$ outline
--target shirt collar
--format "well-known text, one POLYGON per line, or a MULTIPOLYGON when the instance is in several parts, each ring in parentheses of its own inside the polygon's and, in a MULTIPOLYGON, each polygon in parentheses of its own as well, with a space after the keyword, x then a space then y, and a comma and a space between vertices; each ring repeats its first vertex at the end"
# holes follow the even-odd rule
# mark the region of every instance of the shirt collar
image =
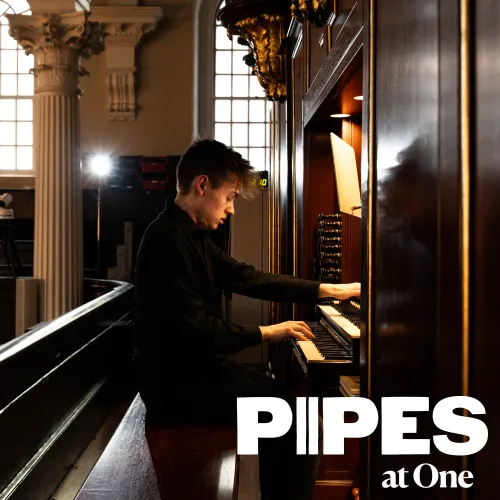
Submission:
POLYGON ((199 225, 193 220, 189 214, 180 207, 172 200, 166 200, 164 212, 170 217, 176 221, 182 228, 188 231, 193 231, 201 229, 199 225))

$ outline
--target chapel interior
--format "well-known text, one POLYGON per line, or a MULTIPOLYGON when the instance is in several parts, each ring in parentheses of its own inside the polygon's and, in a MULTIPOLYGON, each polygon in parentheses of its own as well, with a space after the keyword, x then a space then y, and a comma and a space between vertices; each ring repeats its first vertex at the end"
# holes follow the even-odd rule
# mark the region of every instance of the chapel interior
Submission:
MULTIPOLYGON (((293 387, 298 395, 318 399, 321 412, 323 398, 365 398, 373 402, 380 420, 370 436, 346 438, 344 455, 323 455, 315 484, 314 500, 480 500, 494 498, 500 431, 500 404, 497 395, 500 342, 492 312, 498 309, 500 190, 500 71, 500 3, 461 0, 0 0, 0 443, 0 499, 19 500, 231 500, 259 500, 257 457, 237 454, 237 428, 148 427, 134 377, 136 334, 134 308, 134 263, 144 231, 176 194, 175 171, 182 153, 195 138, 217 139, 241 153, 261 175, 259 193, 255 200, 237 200, 236 213, 213 234, 216 244, 235 258, 267 272, 293 275, 328 283, 361 282, 361 298, 344 301, 320 300, 313 304, 274 303, 235 295, 224 296, 225 320, 237 324, 267 325, 294 319, 315 324, 318 343, 291 341, 254 347, 237 354, 236 359, 293 387), (488 444, 471 456, 446 455, 432 443, 433 436, 444 434, 457 443, 468 439, 436 426, 432 410, 440 400, 458 395, 477 399, 485 408, 475 416, 488 426, 488 444), (382 398, 428 398, 428 410, 405 412, 417 419, 405 431, 405 438, 431 440, 428 455, 383 454, 382 398), (411 479, 405 489, 383 486, 386 471, 413 470, 426 462, 438 471, 471 472, 471 488, 420 487, 411 479)), ((185 358, 185 371, 190 371, 189 353, 170 353, 185 358)), ((356 412, 346 412, 345 423, 357 422, 356 412)), ((431 485, 430 471, 421 482, 431 485)))

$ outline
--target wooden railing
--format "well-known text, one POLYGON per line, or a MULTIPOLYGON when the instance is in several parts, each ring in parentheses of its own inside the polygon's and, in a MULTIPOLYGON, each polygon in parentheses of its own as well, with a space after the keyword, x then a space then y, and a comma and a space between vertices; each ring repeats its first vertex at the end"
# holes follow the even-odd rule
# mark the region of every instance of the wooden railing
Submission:
POLYGON ((104 281, 87 281, 86 294, 89 302, 51 322, 37 327, 0 347, 0 377, 2 381, 0 396, 0 499, 36 499, 50 498, 78 456, 88 444, 117 400, 129 389, 129 377, 133 348, 132 332, 133 286, 125 283, 104 281))

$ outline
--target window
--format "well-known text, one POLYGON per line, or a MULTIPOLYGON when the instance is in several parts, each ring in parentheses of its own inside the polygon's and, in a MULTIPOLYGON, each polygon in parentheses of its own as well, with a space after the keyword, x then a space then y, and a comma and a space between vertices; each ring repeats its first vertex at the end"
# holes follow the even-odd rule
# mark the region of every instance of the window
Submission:
POLYGON ((4 171, 31 172, 33 168, 33 100, 34 80, 30 70, 34 65, 34 55, 27 56, 17 43, 9 34, 9 27, 6 14, 31 14, 29 5, 26 0, 9 0, 10 3, 0 0, 0 142, 0 173, 4 171))
MULTIPOLYGON (((251 75, 251 68, 244 63, 243 58, 248 52, 248 47, 237 43, 236 36, 231 41, 228 37, 226 29, 216 21, 215 32, 215 77, 214 92, 215 96, 214 121, 214 135, 215 139, 231 146, 250 162, 256 170, 269 170, 269 115, 271 107, 271 102, 266 100, 264 90, 260 85, 256 76, 251 75)), ((223 7, 226 2, 222 2, 218 8, 223 7)))

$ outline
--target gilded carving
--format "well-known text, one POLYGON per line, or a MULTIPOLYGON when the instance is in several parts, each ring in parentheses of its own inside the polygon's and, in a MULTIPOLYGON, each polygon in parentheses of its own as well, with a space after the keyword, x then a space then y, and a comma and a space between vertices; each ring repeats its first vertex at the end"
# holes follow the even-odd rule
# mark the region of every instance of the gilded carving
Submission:
POLYGON ((290 9, 292 16, 300 22, 304 22, 308 21, 317 26, 323 26, 326 22, 330 13, 329 5, 331 0, 292 0, 292 4, 290 9))
POLYGON ((19 44, 24 50, 26 54, 34 54, 35 58, 35 92, 46 91, 74 91, 81 92, 79 86, 79 79, 85 72, 80 65, 81 57, 86 59, 104 50, 104 40, 100 24, 88 22, 88 13, 83 12, 64 14, 41 14, 29 16, 19 15, 8 15, 10 27, 9 33, 19 44))
POLYGON ((278 14, 263 14, 257 16, 245 18, 234 23, 228 29, 228 34, 240 36, 247 40, 250 48, 254 57, 253 72, 257 77, 261 86, 264 88, 267 98, 271 100, 284 101, 286 97, 286 88, 284 72, 284 56, 281 51, 281 47, 283 36, 283 16, 278 14))

